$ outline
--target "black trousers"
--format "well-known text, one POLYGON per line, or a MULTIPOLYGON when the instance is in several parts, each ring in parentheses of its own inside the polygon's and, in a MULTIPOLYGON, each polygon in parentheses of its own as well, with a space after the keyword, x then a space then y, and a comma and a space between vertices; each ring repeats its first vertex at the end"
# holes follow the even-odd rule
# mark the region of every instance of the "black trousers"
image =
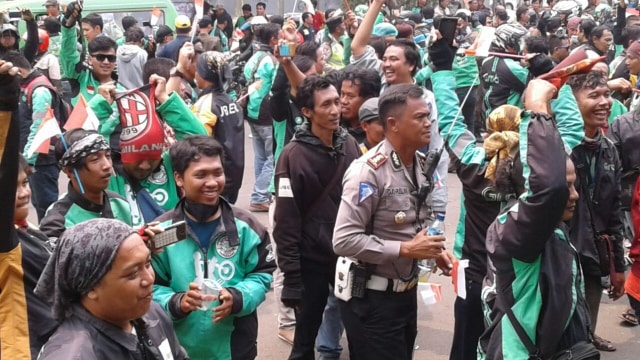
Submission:
POLYGON ((290 355, 288 360, 315 360, 315 355, 314 350, 316 337, 322 322, 324 311, 329 293, 329 285, 333 283, 334 277, 334 273, 312 271, 303 267, 301 271, 302 279, 304 288, 301 311, 295 311, 296 323, 294 341, 290 355))
POLYGON ((368 290, 363 299, 353 298, 348 302, 339 300, 339 304, 343 323, 347 334, 349 350, 351 360, 408 360, 412 359, 417 329, 417 297, 416 288, 403 293, 385 292, 368 290))
POLYGON ((453 340, 449 360, 464 360, 477 359, 477 355, 478 341, 485 329, 484 319, 481 298, 482 284, 471 281, 467 281, 466 288, 467 294, 466 299, 456 298, 454 309, 455 322, 453 340))
POLYGON ((477 87, 473 86, 469 92, 470 87, 463 87, 455 89, 459 102, 462 104, 468 91, 469 93, 467 100, 462 107, 461 113, 463 117, 468 130, 476 135, 475 128, 475 110, 477 99, 477 87))

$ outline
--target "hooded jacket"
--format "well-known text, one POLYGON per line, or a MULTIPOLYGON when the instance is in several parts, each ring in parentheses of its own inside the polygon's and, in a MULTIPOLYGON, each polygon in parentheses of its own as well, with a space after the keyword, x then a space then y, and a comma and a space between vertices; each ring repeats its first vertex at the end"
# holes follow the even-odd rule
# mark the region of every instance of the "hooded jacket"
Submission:
POLYGON ((116 61, 119 77, 119 82, 127 89, 133 89, 138 88, 144 85, 143 80, 143 69, 148 57, 148 53, 138 45, 132 44, 125 44, 117 48, 117 61, 116 61))
POLYGON ((333 250, 332 237, 342 192, 342 177, 351 162, 362 155, 357 143, 342 127, 335 131, 333 137, 333 147, 329 147, 311 132, 311 125, 305 122, 290 143, 285 146, 276 165, 275 174, 276 203, 273 236, 277 245, 278 265, 285 277, 285 282, 295 277, 299 277, 302 265, 320 272, 332 274, 335 268, 337 256, 333 250), (340 177, 326 198, 319 199, 328 184, 335 175, 340 177), (343 165, 338 169, 339 157, 344 157, 343 165))

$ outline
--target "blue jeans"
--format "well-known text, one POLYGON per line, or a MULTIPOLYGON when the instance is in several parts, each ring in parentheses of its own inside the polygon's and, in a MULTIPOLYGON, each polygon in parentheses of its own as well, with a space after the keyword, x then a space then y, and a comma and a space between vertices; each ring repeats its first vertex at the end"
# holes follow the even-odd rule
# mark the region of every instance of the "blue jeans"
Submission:
POLYGON ((265 126, 259 125, 249 122, 251 129, 254 153, 255 184, 249 200, 251 204, 257 204, 270 202, 271 198, 271 194, 269 191, 269 186, 274 172, 273 149, 273 130, 272 126, 265 126))
POLYGON ((342 351, 342 346, 339 344, 344 330, 337 301, 334 295, 333 287, 330 285, 330 290, 323 316, 322 324, 318 332, 316 339, 316 349, 321 359, 339 359, 342 351))
POLYGON ((60 171, 57 164, 50 164, 48 165, 35 165, 34 172, 29 179, 29 183, 32 193, 31 201, 36 211, 39 223, 42 220, 48 207, 58 199, 58 180, 60 171))

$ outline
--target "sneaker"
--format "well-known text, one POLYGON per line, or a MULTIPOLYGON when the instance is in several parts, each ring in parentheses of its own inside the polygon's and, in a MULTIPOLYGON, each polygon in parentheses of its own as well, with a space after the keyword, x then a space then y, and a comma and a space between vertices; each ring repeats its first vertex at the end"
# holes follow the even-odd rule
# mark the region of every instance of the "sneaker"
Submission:
POLYGON ((250 204, 249 210, 253 212, 269 212, 270 202, 266 202, 264 203, 250 204))
POLYGON ((288 328, 279 328, 278 333, 278 338, 282 340, 290 345, 293 345, 295 332, 295 327, 290 327, 288 328))

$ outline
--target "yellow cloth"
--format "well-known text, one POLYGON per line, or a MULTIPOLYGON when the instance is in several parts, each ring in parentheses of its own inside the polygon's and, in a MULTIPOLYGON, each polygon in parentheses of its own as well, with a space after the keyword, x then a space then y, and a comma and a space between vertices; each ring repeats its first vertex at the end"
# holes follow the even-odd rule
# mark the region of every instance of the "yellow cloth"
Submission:
POLYGON ((519 140, 520 110, 518 107, 510 105, 503 105, 491 112, 486 121, 487 129, 490 135, 485 140, 483 146, 489 163, 485 172, 485 178, 495 181, 495 173, 499 160, 512 156, 519 145, 519 140))

